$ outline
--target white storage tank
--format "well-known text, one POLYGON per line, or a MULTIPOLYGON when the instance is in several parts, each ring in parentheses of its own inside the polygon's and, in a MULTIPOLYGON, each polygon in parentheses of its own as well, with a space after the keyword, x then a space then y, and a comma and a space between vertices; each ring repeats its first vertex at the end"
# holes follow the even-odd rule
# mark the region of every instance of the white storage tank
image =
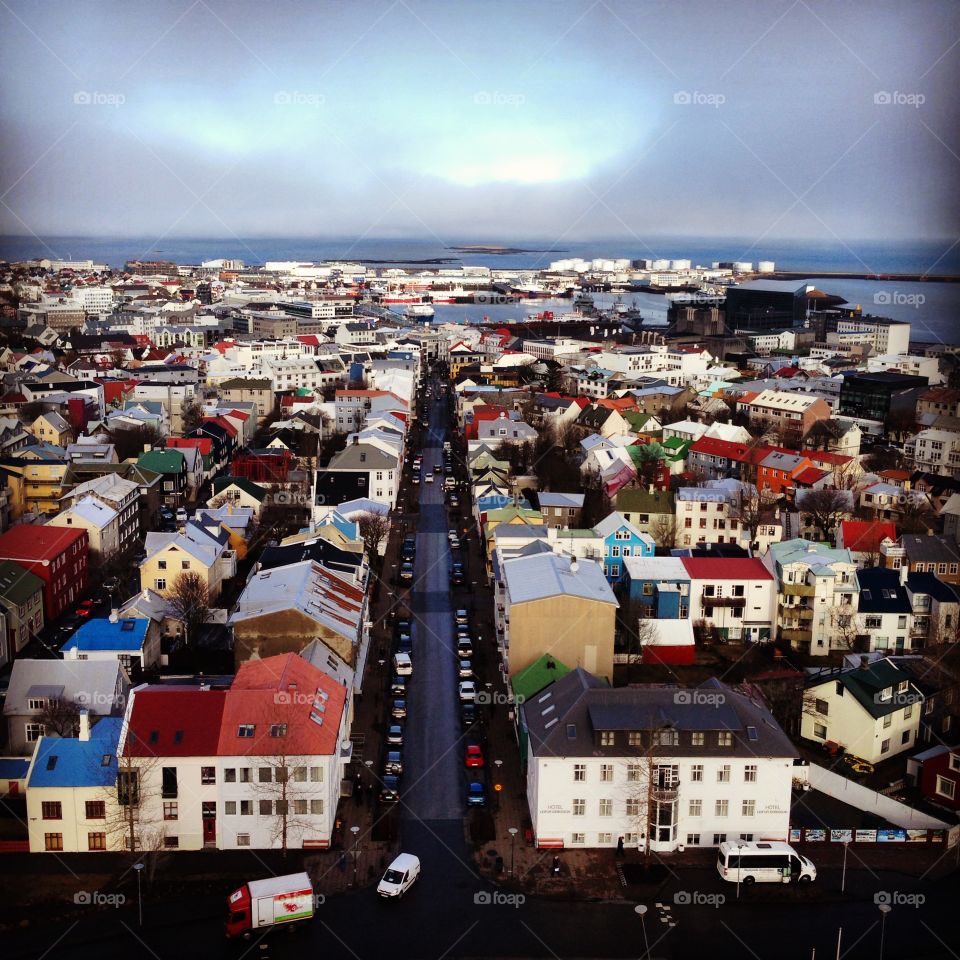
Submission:
POLYGON ((773 273, 775 270, 775 265, 774 261, 758 261, 758 273, 773 273))

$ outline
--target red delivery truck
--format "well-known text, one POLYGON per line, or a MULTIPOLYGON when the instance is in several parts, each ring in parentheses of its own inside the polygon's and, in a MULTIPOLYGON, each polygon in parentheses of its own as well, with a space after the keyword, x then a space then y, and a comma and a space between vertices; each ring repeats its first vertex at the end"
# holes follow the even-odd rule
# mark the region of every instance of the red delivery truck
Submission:
POLYGON ((310 919, 314 916, 314 895, 310 878, 306 872, 252 881, 234 891, 228 898, 228 916, 226 924, 226 937, 249 936, 252 930, 278 925, 291 924, 310 919))

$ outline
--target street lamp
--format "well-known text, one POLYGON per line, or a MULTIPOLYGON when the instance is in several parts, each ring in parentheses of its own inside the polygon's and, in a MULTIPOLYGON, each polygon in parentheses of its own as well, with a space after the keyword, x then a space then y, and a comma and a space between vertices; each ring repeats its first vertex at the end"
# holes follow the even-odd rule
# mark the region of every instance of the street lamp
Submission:
POLYGON ((843 843, 844 856, 843 857, 842 875, 841 884, 841 893, 845 893, 845 885, 847 866, 847 854, 850 841, 846 839, 843 843))
POLYGON ((138 914, 139 926, 142 927, 143 923, 141 884, 141 875, 145 865, 141 862, 139 862, 133 865, 137 876, 138 896, 138 914))
POLYGON ((883 960, 884 950, 885 926, 886 917, 891 912, 892 908, 889 903, 881 903, 877 905, 881 913, 881 931, 879 955, 880 960, 883 960))
POLYGON ((514 876, 515 856, 515 838, 518 832, 518 828, 514 827, 509 827, 508 831, 511 836, 511 864, 510 873, 511 877, 514 876))
POLYGON ((373 763, 373 759, 369 759, 364 761, 368 771, 368 779, 372 786, 373 780, 372 769, 373 763))
POLYGON ((738 901, 740 897, 740 878, 741 876, 740 859, 741 861, 740 852, 745 845, 742 841, 738 840, 736 846, 738 853, 737 857, 738 865, 737 876, 736 897, 738 901))
POLYGON ((357 881, 357 875, 359 851, 358 842, 359 826, 355 825, 350 827, 350 832, 352 833, 354 840, 354 856, 353 879, 353 886, 356 887, 357 881))
POLYGON ((648 909, 646 905, 642 904, 639 904, 634 908, 636 913, 640 916, 643 934, 644 944, 644 956, 649 960, 649 946, 645 926, 645 915, 648 909))

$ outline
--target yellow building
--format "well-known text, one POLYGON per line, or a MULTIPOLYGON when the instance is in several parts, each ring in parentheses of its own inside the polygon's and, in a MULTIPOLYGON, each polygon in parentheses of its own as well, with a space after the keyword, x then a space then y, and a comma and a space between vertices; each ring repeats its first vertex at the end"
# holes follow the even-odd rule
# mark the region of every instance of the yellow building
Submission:
POLYGON ((26 429, 37 439, 41 441, 64 447, 74 442, 74 431, 66 419, 56 411, 48 411, 38 416, 26 429))
POLYGON ((68 465, 61 461, 25 459, 4 464, 10 490, 10 516, 13 521, 30 512, 41 514, 58 512, 61 506, 60 501, 63 494, 63 482, 68 465))
POLYGON ((141 590, 150 590, 168 596, 180 574, 196 573, 204 578, 211 603, 219 597, 224 580, 236 574, 236 553, 231 548, 229 535, 223 530, 215 536, 195 524, 189 524, 182 533, 148 533, 145 544, 146 557, 140 565, 141 590))

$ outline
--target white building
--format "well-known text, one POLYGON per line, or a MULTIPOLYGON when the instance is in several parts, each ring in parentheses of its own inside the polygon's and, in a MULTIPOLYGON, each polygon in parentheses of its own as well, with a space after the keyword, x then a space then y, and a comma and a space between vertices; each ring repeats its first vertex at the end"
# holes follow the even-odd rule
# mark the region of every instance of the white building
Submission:
POLYGON ((715 846, 727 839, 787 840, 789 832, 795 749, 766 708, 714 679, 693 690, 654 685, 611 689, 579 667, 525 702, 520 709, 529 739, 527 795, 537 846, 550 848, 615 847, 622 836, 626 846, 650 850, 670 853, 682 846, 715 846))
POLYGON ((48 521, 49 525, 62 527, 81 528, 87 530, 89 549, 92 559, 103 562, 109 560, 120 551, 120 514, 112 507, 91 494, 77 501, 70 507, 59 512, 48 521))
POLYGON ((932 428, 921 431, 906 441, 904 447, 904 454, 917 470, 956 478, 960 478, 960 434, 949 430, 932 428))

